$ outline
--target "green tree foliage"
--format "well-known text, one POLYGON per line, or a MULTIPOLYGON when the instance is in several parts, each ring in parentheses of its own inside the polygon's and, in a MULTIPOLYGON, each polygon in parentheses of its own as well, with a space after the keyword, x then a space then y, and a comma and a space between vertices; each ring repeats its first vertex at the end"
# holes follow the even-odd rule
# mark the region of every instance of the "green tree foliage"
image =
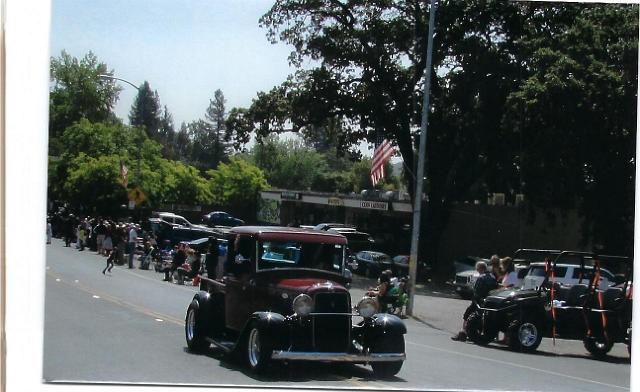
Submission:
MULTIPOLYGON (((438 8, 432 76, 432 104, 428 136, 425 192, 429 195, 426 211, 425 258, 435 262, 439 238, 447 223, 451 202, 485 198, 489 192, 504 192, 510 201, 520 192, 535 206, 580 206, 587 221, 584 239, 607 242, 611 251, 624 252, 633 241, 627 218, 632 216, 633 157, 636 111, 638 5, 560 4, 489 1, 442 1, 438 8), (605 193, 613 188, 621 196, 615 199, 605 193)), ((372 143, 380 130, 395 143, 409 171, 404 178, 412 194, 417 130, 420 122, 428 24, 428 2, 421 0, 381 1, 310 1, 278 0, 260 20, 270 39, 293 45, 290 61, 300 69, 280 86, 258 94, 249 108, 232 110, 228 121, 229 135, 238 141, 247 140, 248 134, 255 131, 259 139, 273 133, 291 131, 306 133, 337 120, 342 124, 337 148, 347 152, 364 139, 372 143)))
POLYGON ((305 146, 303 142, 297 139, 281 140, 277 137, 268 137, 255 145, 250 154, 253 162, 264 171, 268 182, 275 187, 283 189, 310 189, 328 169, 323 156, 311 148, 305 146))
POLYGON ((229 163, 222 163, 215 169, 207 171, 207 175, 209 178, 209 188, 215 204, 222 205, 242 206, 255 208, 258 192, 265 189, 269 186, 262 170, 246 160, 239 157, 231 157, 229 163))
POLYGON ((92 123, 84 118, 66 130, 61 139, 66 149, 59 158, 50 158, 49 183, 49 198, 69 201, 78 208, 91 211, 95 208, 99 213, 110 214, 115 212, 128 201, 127 191, 138 187, 146 196, 145 202, 148 207, 155 208, 162 204, 170 203, 193 204, 210 204, 212 199, 208 184, 195 167, 161 158, 162 146, 148 137, 142 128, 126 126, 121 124, 92 123), (128 167, 128 189, 123 188, 120 170, 121 161, 128 167))
POLYGON ((173 118, 166 105, 165 105, 163 109, 162 114, 160 119, 160 123, 158 131, 158 140, 162 146, 162 154, 164 158, 171 159, 175 159, 174 143, 175 143, 176 134, 174 126, 173 118))
POLYGON ((638 53, 638 7, 609 5, 604 6, 589 6, 545 7, 545 14, 554 15, 553 29, 546 27, 547 36, 544 40, 532 27, 544 29, 548 22, 539 11, 528 7, 524 10, 534 20, 522 34, 523 62, 530 71, 515 90, 507 97, 505 121, 511 139, 526 139, 526 145, 513 160, 520 165, 524 191, 536 204, 546 206, 578 207, 585 218, 584 237, 606 247, 603 251, 633 253, 633 242, 634 188, 638 53))
POLYGON ((129 121, 132 126, 139 126, 144 128, 148 136, 154 140, 162 142, 158 132, 162 121, 162 111, 157 91, 152 91, 148 82, 146 80, 139 88, 135 99, 129 114, 129 121))
POLYGON ((50 94, 49 127, 50 146, 56 147, 51 153, 55 156, 58 152, 57 138, 63 133, 65 129, 81 119, 85 118, 93 122, 110 121, 114 119, 112 110, 117 100, 120 89, 112 79, 101 78, 100 75, 113 73, 113 70, 108 70, 107 65, 99 61, 93 53, 89 52, 80 60, 70 55, 63 50, 58 58, 51 58, 50 70, 51 86, 50 94))
POLYGON ((102 155, 98 157, 93 157, 81 153, 70 161, 63 183, 63 189, 69 202, 83 210, 90 210, 94 208, 102 213, 112 215, 127 201, 127 194, 119 180, 119 167, 120 157, 116 155, 102 155))
POLYGON ((229 154, 229 143, 224 140, 226 132, 226 100, 222 91, 219 89, 214 92, 214 99, 210 101, 205 113, 205 120, 208 125, 209 131, 209 135, 208 149, 207 153, 211 167, 216 168, 221 161, 226 161, 229 154))

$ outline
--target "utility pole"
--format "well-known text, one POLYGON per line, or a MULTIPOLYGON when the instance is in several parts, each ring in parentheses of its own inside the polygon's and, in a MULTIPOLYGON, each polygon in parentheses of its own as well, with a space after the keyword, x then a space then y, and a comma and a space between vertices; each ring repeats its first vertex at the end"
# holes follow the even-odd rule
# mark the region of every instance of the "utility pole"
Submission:
POLYGON ((436 7, 437 0, 431 0, 429 15, 428 41, 426 58, 424 91, 419 149, 418 153, 419 157, 416 178, 416 186, 414 198, 412 234, 409 268, 409 301, 407 307, 407 315, 413 315, 413 309, 417 269, 417 259, 419 243, 422 199, 423 191, 424 165, 426 153, 426 146, 429 106, 430 86, 431 82, 433 43, 433 38, 435 21, 436 7))

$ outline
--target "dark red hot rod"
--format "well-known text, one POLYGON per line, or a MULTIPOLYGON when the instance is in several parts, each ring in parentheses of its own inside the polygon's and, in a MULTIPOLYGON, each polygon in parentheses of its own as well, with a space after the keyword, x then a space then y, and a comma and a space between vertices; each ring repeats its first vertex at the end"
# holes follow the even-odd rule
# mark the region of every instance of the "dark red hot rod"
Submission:
POLYGON ((345 275, 346 238, 339 234, 294 228, 241 226, 231 229, 227 237, 228 247, 223 276, 218 279, 202 278, 200 289, 188 307, 185 323, 186 340, 189 350, 203 350, 213 343, 226 351, 240 353, 252 371, 262 372, 270 360, 344 362, 370 364, 375 375, 387 378, 398 373, 405 359, 404 335, 407 330, 402 320, 393 315, 377 313, 377 304, 374 298, 363 298, 353 309, 345 275))

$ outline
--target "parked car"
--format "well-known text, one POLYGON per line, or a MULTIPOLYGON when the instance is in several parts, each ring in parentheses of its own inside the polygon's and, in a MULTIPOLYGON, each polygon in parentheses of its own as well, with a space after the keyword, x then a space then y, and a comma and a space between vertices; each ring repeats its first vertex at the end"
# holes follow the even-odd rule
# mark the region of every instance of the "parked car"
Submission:
MULTIPOLYGON (((594 272, 594 267, 586 265, 582 267, 580 265, 560 263, 554 267, 554 281, 564 286, 574 285, 579 283, 582 275, 582 281, 586 282, 590 280, 594 272)), ((534 289, 540 286, 546 277, 545 267, 545 263, 541 262, 531 264, 528 272, 524 279, 523 289, 534 289)), ((617 279, 608 269, 600 268, 600 280, 599 284, 601 288, 605 288, 617 283, 617 279)))
POLYGON ((395 276, 409 276, 409 261, 410 257, 406 255, 398 255, 393 257, 392 261, 393 265, 392 266, 392 270, 395 276))
POLYGON ((204 215, 203 214, 202 221, 205 225, 213 227, 214 226, 224 226, 233 227, 237 226, 244 225, 245 222, 241 219, 232 216, 226 212, 222 211, 214 211, 204 215))
POLYGON ((388 269, 392 269, 393 265, 393 262, 390 256, 382 252, 370 251, 363 251, 356 253, 357 272, 368 277, 375 278, 379 276, 381 272, 388 269))
POLYGON ((614 343, 625 343, 630 353, 631 335, 631 312, 632 306, 631 283, 633 261, 619 256, 597 256, 591 253, 565 251, 559 253, 553 261, 547 259, 544 280, 534 289, 504 289, 492 291, 469 316, 465 325, 465 331, 469 339, 478 344, 486 345, 495 339, 499 332, 504 332, 510 347, 513 351, 530 352, 536 350, 543 336, 573 340, 582 340, 587 351, 594 356, 599 357, 606 355, 611 349, 614 343), (580 263, 577 268, 587 270, 586 262, 590 260, 594 262, 593 269, 594 273, 581 280, 576 284, 564 285, 557 281, 553 282, 552 272, 566 268, 557 262, 564 256, 578 256, 580 263), (624 282, 617 286, 604 286, 596 284, 597 272, 601 272, 600 261, 604 259, 626 265, 624 282))
POLYGON ((313 227, 313 229, 316 230, 326 231, 330 229, 339 228, 337 229, 346 228, 356 230, 355 226, 347 224, 341 223, 321 223, 313 227))
POLYGON ((344 236, 332 233, 320 233, 298 228, 241 226, 231 229, 227 238, 230 245, 226 257, 224 276, 218 280, 202 278, 199 292, 195 294, 187 309, 185 320, 185 333, 188 349, 192 351, 204 350, 213 344, 230 354, 239 354, 252 372, 260 373, 267 369, 270 361, 299 361, 338 362, 370 364, 376 377, 391 377, 399 372, 406 357, 404 337, 406 327, 401 319, 393 315, 377 313, 377 302, 372 298, 363 298, 352 311, 351 297, 346 287, 347 279, 344 275, 346 240, 344 236))

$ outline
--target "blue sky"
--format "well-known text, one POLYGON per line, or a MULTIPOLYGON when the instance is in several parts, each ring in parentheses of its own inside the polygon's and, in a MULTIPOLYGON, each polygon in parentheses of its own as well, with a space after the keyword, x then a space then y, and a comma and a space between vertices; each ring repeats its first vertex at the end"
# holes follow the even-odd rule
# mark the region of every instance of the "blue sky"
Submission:
MULTIPOLYGON (((257 91, 266 91, 279 84, 294 70, 288 66, 287 57, 292 48, 282 44, 273 45, 268 42, 265 30, 258 27, 258 19, 273 5, 273 0, 52 0, 51 43, 51 56, 58 57, 63 49, 79 58, 91 50, 114 71, 114 75, 139 85, 146 79, 153 90, 157 90, 162 105, 166 105, 173 116, 177 129, 181 123, 203 118, 205 110, 216 89, 221 89, 227 100, 227 109, 249 106, 257 91)), ((123 88, 115 113, 128 122, 128 113, 135 97, 136 90, 124 83, 120 83, 123 88)))

